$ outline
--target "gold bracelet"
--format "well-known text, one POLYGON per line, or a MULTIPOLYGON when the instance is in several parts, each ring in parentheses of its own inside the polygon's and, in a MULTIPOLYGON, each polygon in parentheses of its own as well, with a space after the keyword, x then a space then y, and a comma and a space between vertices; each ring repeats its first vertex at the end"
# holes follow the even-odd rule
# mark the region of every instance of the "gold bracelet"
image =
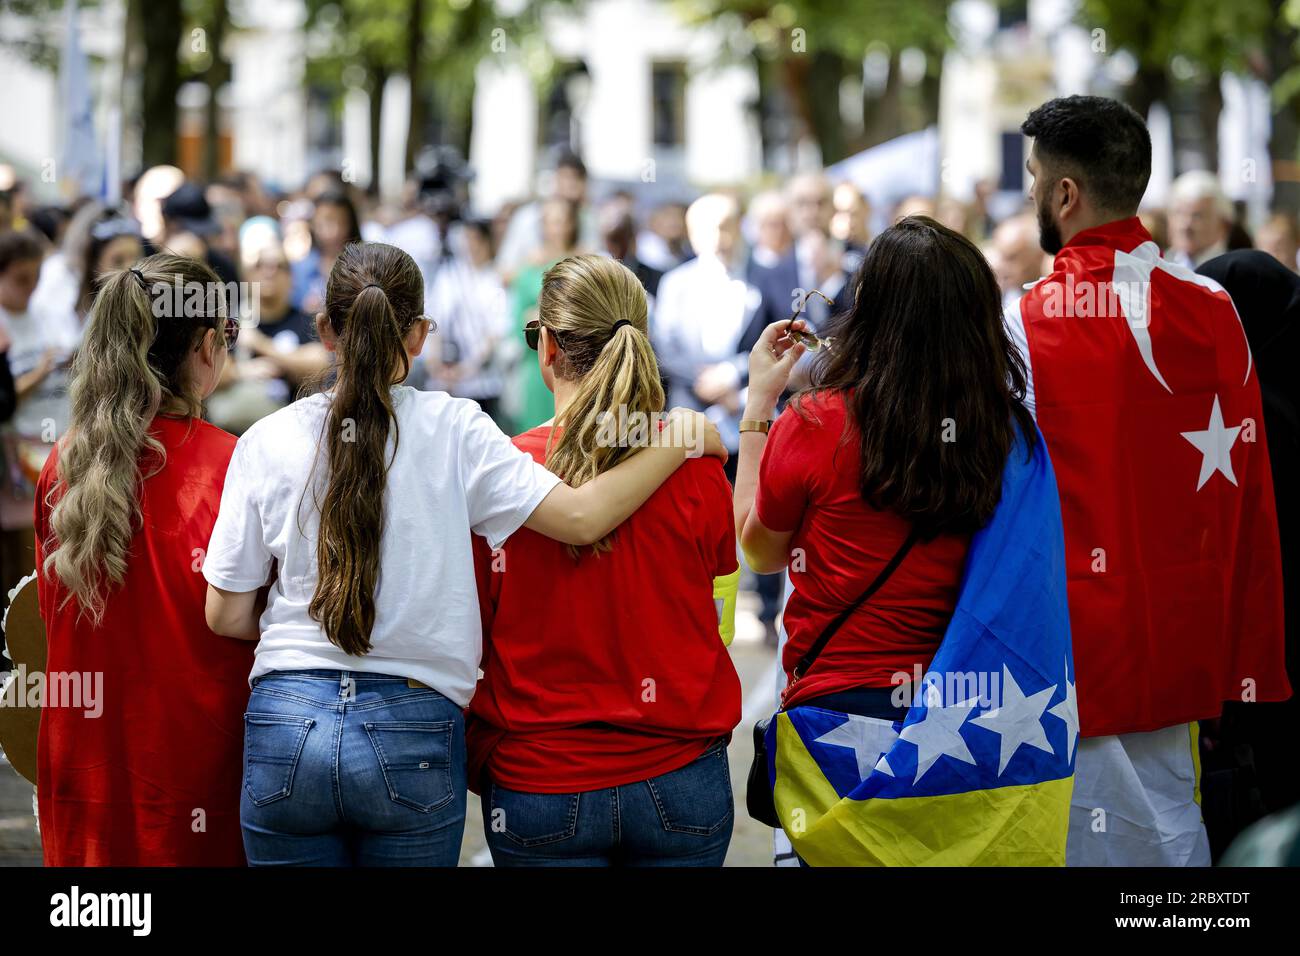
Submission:
POLYGON ((740 433, 751 432, 768 433, 772 423, 771 420, 744 419, 740 421, 738 429, 740 433))

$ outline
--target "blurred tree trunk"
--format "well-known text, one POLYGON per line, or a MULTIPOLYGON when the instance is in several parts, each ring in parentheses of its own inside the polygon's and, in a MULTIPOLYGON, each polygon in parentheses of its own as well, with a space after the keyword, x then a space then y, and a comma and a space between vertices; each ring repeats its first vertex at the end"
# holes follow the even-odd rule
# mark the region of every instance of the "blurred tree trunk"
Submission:
POLYGON ((405 154, 405 171, 409 173, 414 167, 416 158, 423 143, 425 107, 426 100, 422 86, 423 75, 422 60, 424 9, 424 0, 408 0, 406 70, 410 86, 408 126, 405 154))
POLYGON ((792 168, 798 157, 798 142, 806 136, 815 136, 815 130, 807 88, 810 70, 809 59, 806 54, 784 56, 780 61, 781 78, 796 122, 790 132, 787 145, 791 152, 792 168))
POLYGON ((1274 178, 1272 206, 1275 210, 1284 211, 1294 216, 1300 213, 1300 166, 1297 162, 1297 153, 1300 149, 1300 120, 1297 116, 1297 104, 1293 102, 1281 106, 1273 115, 1269 149, 1274 178))
POLYGON ((1206 169, 1219 173, 1219 122, 1223 109, 1223 100, 1220 76, 1216 73, 1208 77, 1197 99, 1197 104, 1201 130, 1202 150, 1206 163, 1206 169))
POLYGON ((843 124, 840 113, 840 85, 845 74, 845 60, 837 54, 825 51, 817 51, 812 54, 802 93, 807 99, 806 114, 811 126, 811 131, 819 146, 823 165, 829 165, 845 157, 846 153, 843 124))
POLYGON ((1151 107, 1157 102, 1167 102, 1168 90, 1168 77, 1165 69, 1142 65, 1137 72, 1133 80, 1125 90, 1125 98, 1130 106, 1146 121, 1149 117, 1151 107))
POLYGON ((926 70, 920 85, 921 129, 938 125, 939 119, 942 73, 945 50, 938 48, 925 50, 927 61, 926 70))
POLYGON ((369 105, 369 141, 371 176, 368 192, 372 197, 378 194, 380 178, 381 124, 383 97, 385 87, 389 77, 389 71, 379 64, 369 63, 366 70, 369 105))
POLYGON ((221 160, 220 141, 222 126, 218 94, 231 78, 231 66, 223 56, 222 49, 229 22, 227 6, 223 1, 212 4, 211 20, 208 25, 208 47, 211 58, 209 67, 204 76, 204 81, 208 91, 208 101, 203 162, 204 177, 209 182, 214 181, 220 173, 221 160))
POLYGON ((886 84, 879 96, 864 96, 863 111, 864 149, 874 146, 893 138, 902 132, 902 85, 900 73, 898 50, 890 52, 886 84))
POLYGON ((179 49, 183 25, 182 2, 177 0, 132 0, 137 9, 144 49, 141 101, 142 127, 142 163, 145 168, 161 164, 174 164, 177 156, 178 116, 177 92, 180 81, 179 49))
MULTIPOLYGON (((1300 150, 1300 99, 1293 97, 1286 102, 1274 105, 1269 143, 1269 151, 1273 172, 1273 208, 1294 216, 1300 213, 1300 168, 1297 164, 1297 157, 1300 150)), ((1276 28, 1271 37, 1266 51, 1268 62, 1268 82, 1274 82, 1295 63, 1295 50, 1298 39, 1297 31, 1285 25, 1286 21, 1280 14, 1286 0, 1272 0, 1276 28)))

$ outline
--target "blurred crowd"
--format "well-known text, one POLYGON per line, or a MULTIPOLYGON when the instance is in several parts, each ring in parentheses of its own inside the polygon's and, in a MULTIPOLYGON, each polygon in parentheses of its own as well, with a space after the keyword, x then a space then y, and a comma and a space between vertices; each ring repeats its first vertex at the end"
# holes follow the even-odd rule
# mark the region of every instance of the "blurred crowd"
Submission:
MULTIPOLYGON (((970 204, 933 196, 908 196, 880 218, 856 185, 808 172, 751 195, 731 190, 651 200, 627 188, 595 188, 579 156, 564 153, 554 159, 540 194, 504 204, 491 218, 473 215, 467 197, 471 172, 453 150, 427 152, 397 203, 376 204, 338 171, 321 171, 290 193, 274 190, 253 174, 237 173, 203 184, 168 166, 150 168, 122 185, 122 201, 110 205, 86 196, 65 204, 39 203, 11 171, 0 168, 0 400, 5 460, 0 515, 4 530, 4 586, 30 569, 31 491, 45 457, 69 421, 68 369, 95 297, 97 276, 160 250, 203 259, 219 274, 242 321, 237 353, 207 406, 208 419, 235 434, 308 391, 327 386, 332 359, 315 334, 314 317, 323 307, 326 277, 345 244, 363 239, 387 242, 409 252, 424 274, 426 312, 437 324, 407 382, 475 400, 509 432, 521 432, 551 417, 553 405, 522 331, 535 312, 545 270, 570 253, 597 252, 619 259, 639 277, 650 299, 651 331, 670 403, 707 411, 734 452, 748 352, 767 323, 799 313, 816 328, 850 302, 852 278, 872 236, 872 223, 928 215, 974 240, 990 259, 1008 305, 1052 266, 1039 248, 1037 220, 1029 209, 995 222, 980 192, 970 204)), ((1173 184, 1167 209, 1145 209, 1142 221, 1169 257, 1193 267, 1229 249, 1258 246, 1295 271, 1300 237, 1294 217, 1278 213, 1250 232, 1212 173, 1187 172, 1173 184)), ((763 625, 774 634, 779 584, 761 585, 763 625)))

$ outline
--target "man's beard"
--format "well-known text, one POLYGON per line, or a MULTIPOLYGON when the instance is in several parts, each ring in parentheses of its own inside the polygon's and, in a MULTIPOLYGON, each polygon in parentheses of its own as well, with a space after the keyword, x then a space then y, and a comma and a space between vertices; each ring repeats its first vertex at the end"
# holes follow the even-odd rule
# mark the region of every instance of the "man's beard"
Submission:
POLYGON ((1053 218, 1046 202, 1039 202, 1036 207, 1037 219, 1040 231, 1040 248, 1049 255, 1055 255, 1060 252, 1063 244, 1058 223, 1053 218))

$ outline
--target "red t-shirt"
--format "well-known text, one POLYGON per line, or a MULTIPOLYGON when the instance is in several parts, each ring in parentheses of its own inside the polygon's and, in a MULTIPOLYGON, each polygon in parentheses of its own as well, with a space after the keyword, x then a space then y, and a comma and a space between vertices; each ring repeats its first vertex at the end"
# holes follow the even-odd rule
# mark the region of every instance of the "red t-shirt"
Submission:
MULTIPOLYGON (((793 590, 782 618, 788 637, 782 660, 787 676, 827 626, 846 607, 856 600, 892 557, 908 534, 909 524, 898 515, 873 509, 863 501, 859 490, 860 444, 855 428, 846 429, 847 412, 842 393, 822 391, 797 400, 800 407, 788 407, 771 428, 761 465, 756 501, 757 518, 772 531, 794 531, 789 569, 793 590)), ((889 688, 897 684, 893 676, 901 671, 911 678, 917 665, 924 671, 939 645, 954 609, 970 536, 947 535, 916 544, 882 589, 844 623, 811 668, 791 692, 786 704, 857 687, 889 688)))
MULTIPOLYGON (((166 451, 165 466, 140 484, 139 526, 130 545, 125 581, 108 593, 102 625, 93 627, 56 577, 41 573, 36 584, 47 635, 47 674, 89 675, 83 694, 101 680, 96 707, 44 706, 38 738, 38 801, 44 860, 50 866, 242 866, 245 862, 238 816, 242 775, 243 723, 254 644, 220 636, 206 627, 204 611, 207 586, 200 569, 217 513, 235 437, 203 421, 157 417, 150 430, 166 451)), ((50 455, 38 481, 35 511, 38 570, 50 531, 46 496, 57 477, 58 450, 50 455)))
MULTIPOLYGON (((477 788, 484 768, 492 781, 514 790, 547 793, 581 792, 632 783, 675 770, 695 759, 711 741, 729 735, 741 717, 741 692, 738 676, 718 632, 718 612, 713 599, 713 578, 737 570, 731 490, 717 458, 688 460, 613 534, 612 551, 597 555, 586 548, 576 560, 565 545, 526 529, 519 529, 495 556, 478 536, 474 540, 484 631, 483 675, 470 705, 467 735, 471 787, 477 788)), ((544 463, 550 426, 540 426, 515 438, 516 445, 544 463)))

